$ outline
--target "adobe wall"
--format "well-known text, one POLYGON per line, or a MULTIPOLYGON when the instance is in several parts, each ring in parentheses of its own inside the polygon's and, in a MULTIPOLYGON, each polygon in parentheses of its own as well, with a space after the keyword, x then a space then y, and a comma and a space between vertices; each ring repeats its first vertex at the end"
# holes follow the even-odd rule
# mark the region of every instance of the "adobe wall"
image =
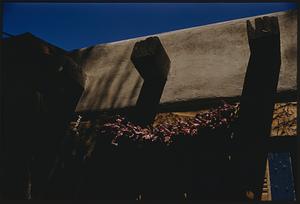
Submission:
MULTIPOLYGON (((170 104, 180 102, 188 102, 192 100, 221 97, 236 97, 241 95, 244 77, 250 55, 249 50, 246 27, 246 20, 249 19, 253 20, 255 17, 241 19, 169 32, 155 35, 159 37, 171 60, 171 66, 167 81, 160 102, 162 104, 170 104)), ((92 47, 80 49, 72 52, 82 64, 83 71, 87 74, 87 79, 84 92, 77 106, 76 111, 89 111, 122 108, 134 106, 137 100, 143 81, 130 60, 130 56, 135 42, 142 40, 149 36, 137 38, 111 43, 96 45, 92 47)), ((291 91, 296 91, 297 49, 297 10, 268 14, 268 16, 278 16, 279 20, 281 39, 281 53, 282 63, 278 88, 278 92, 291 91)))

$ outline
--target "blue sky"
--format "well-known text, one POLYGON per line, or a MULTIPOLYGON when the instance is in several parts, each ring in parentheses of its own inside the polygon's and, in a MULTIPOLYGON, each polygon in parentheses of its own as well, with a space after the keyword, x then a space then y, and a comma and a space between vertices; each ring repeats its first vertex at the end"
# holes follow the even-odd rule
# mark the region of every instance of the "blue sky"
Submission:
POLYGON ((292 9, 296 7, 296 3, 104 3, 5 3, 3 9, 3 31, 16 35, 26 32, 30 32, 43 39, 66 50, 71 50, 107 42, 111 42, 126 39, 181 29, 235 19, 292 9))

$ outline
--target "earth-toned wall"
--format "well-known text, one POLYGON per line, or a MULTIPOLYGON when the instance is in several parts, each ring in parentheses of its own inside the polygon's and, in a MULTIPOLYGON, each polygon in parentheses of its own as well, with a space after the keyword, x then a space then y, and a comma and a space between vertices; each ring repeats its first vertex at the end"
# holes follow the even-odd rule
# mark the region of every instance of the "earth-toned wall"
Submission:
MULTIPOLYGON (((246 20, 250 19, 253 23, 254 17, 241 19, 186 29, 154 35, 159 37, 171 60, 171 66, 167 81, 159 104, 173 104, 179 102, 188 102, 193 100, 222 97, 239 97, 242 91, 244 78, 250 54, 247 35, 246 20)), ((150 36, 145 36, 138 38, 132 39, 106 44, 96 45, 92 47, 75 50, 73 54, 81 64, 83 70, 87 76, 84 92, 77 106, 76 111, 95 111, 129 107, 135 106, 143 81, 131 61, 130 58, 134 44, 138 41, 145 39, 150 36)), ((297 87, 296 82, 297 58, 297 10, 290 10, 290 11, 267 14, 267 16, 278 16, 279 20, 281 40, 281 59, 282 63, 278 87, 278 92, 295 91, 297 87)))

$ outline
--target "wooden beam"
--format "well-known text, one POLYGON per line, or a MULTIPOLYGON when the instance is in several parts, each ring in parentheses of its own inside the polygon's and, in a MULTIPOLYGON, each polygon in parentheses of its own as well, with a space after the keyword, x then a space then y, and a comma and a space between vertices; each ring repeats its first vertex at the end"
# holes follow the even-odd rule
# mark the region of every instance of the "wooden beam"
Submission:
POLYGON ((241 187, 246 193, 246 195, 254 194, 254 197, 250 196, 249 199, 261 200, 263 180, 265 173, 267 154, 264 148, 271 130, 272 119, 276 93, 279 76, 281 62, 280 43, 280 35, 278 21, 278 17, 264 17, 255 19, 255 30, 248 19, 247 24, 247 31, 250 50, 250 57, 245 77, 244 82, 240 105, 239 122, 237 137, 238 142, 242 151, 240 155, 240 167, 244 175, 241 179, 241 187))
POLYGON ((137 70, 140 74, 144 81, 141 91, 136 104, 136 110, 134 116, 134 120, 138 123, 143 126, 149 125, 153 122, 157 112, 161 96, 166 82, 170 67, 170 60, 158 37, 150 37, 145 40, 137 42, 134 46, 132 54, 131 59, 137 70))

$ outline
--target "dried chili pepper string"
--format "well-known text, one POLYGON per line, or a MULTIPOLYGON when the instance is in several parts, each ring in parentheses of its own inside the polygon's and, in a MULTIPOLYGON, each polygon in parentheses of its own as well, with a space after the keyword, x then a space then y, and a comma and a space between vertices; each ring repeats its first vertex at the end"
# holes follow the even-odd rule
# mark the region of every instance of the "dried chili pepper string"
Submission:
POLYGON ((201 132, 201 129, 207 129, 212 131, 217 129, 224 128, 228 128, 233 121, 237 119, 237 110, 238 106, 224 104, 216 109, 212 109, 205 113, 198 114, 193 118, 185 121, 177 118, 175 123, 171 124, 167 122, 162 123, 154 127, 149 126, 145 128, 143 128, 128 121, 123 117, 119 115, 115 116, 111 122, 104 124, 101 128, 100 134, 112 135, 112 144, 117 145, 119 144, 119 140, 124 137, 129 140, 139 143, 156 142, 164 143, 166 145, 170 145, 173 141, 174 137, 179 135, 190 136, 197 136, 199 131, 201 132))
POLYGON ((232 122, 237 119, 239 106, 237 105, 231 105, 224 103, 224 104, 215 109, 211 109, 204 113, 199 113, 193 118, 187 119, 185 120, 176 118, 174 122, 163 122, 155 126, 149 126, 144 128, 131 122, 124 117, 117 115, 113 117, 107 122, 100 124, 96 122, 93 128, 92 134, 88 135, 82 124, 82 117, 79 115, 75 125, 71 132, 74 137, 76 144, 74 150, 78 148, 78 145, 84 149, 83 157, 86 159, 93 151, 95 144, 95 138, 100 138, 101 141, 108 144, 110 143, 116 146, 130 144, 138 144, 139 146, 145 144, 152 144, 154 143, 167 146, 171 145, 175 141, 177 136, 192 137, 199 136, 203 130, 208 131, 215 131, 224 128, 229 128, 232 122))

